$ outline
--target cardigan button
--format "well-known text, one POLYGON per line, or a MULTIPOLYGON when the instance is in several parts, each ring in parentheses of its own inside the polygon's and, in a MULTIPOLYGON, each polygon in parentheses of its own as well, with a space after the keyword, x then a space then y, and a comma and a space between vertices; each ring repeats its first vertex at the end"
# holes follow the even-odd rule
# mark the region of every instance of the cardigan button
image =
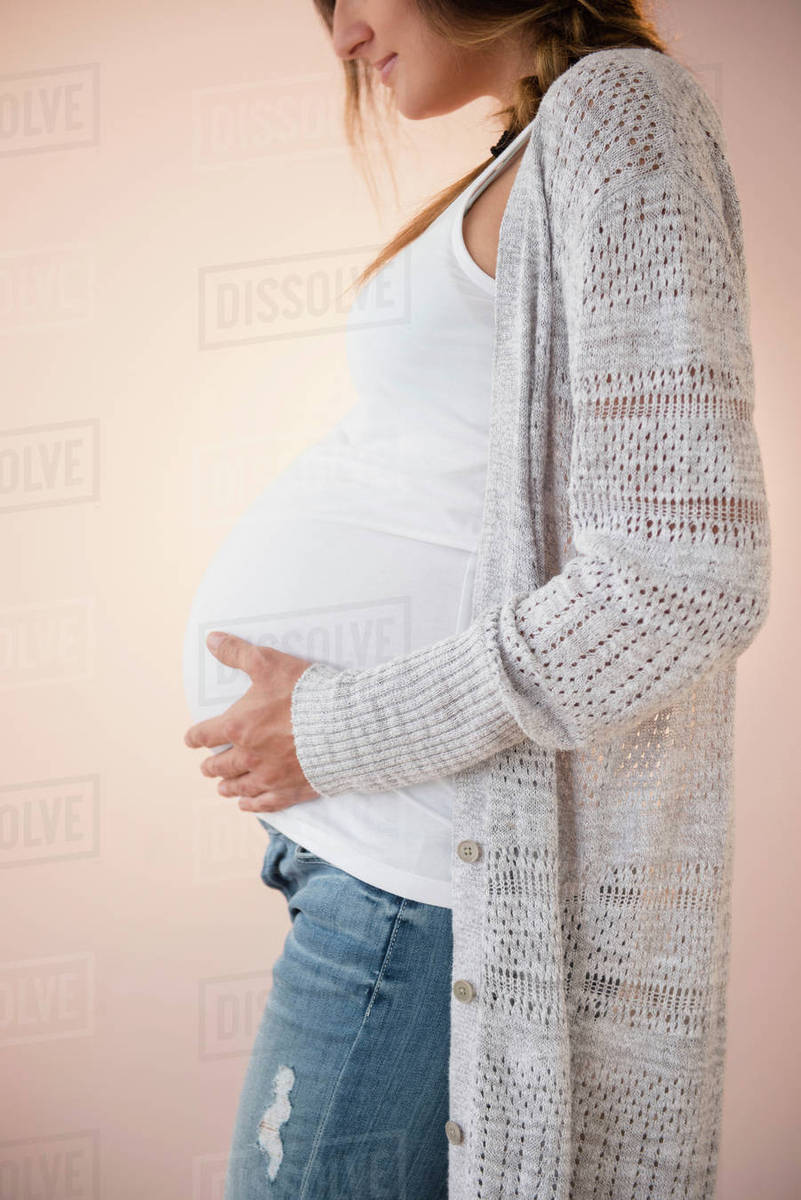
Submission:
POLYGON ((465 980, 459 979, 453 985, 453 993, 458 1000, 465 1002, 471 1001, 474 997, 475 991, 471 983, 465 980))
POLYGON ((452 1120, 448 1120, 445 1125, 446 1136, 451 1143, 457 1145, 463 1141, 463 1132, 460 1126, 452 1120))
POLYGON ((478 842, 470 839, 466 839, 459 842, 456 849, 459 857, 465 862, 472 863, 476 861, 480 856, 481 848, 478 842))

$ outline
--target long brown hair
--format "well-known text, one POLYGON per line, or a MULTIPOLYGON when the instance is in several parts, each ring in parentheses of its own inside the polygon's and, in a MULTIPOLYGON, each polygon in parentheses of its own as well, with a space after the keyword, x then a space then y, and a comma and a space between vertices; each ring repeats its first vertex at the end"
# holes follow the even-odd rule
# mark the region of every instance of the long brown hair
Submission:
MULTIPOLYGON (((519 0, 416 0, 418 9, 433 31, 461 48, 486 44, 511 34, 520 38, 521 49, 527 47, 532 73, 518 80, 510 104, 493 113, 515 135, 533 120, 547 89, 563 72, 588 53, 610 47, 642 47, 670 53, 644 11, 644 0, 542 0, 539 4, 519 0)), ((358 288, 406 245, 420 235, 493 160, 491 156, 461 178, 442 189, 387 243, 350 286, 358 288)), ((343 60, 346 89, 344 119, 346 138, 351 149, 365 163, 365 108, 370 107, 374 118, 379 109, 376 100, 376 71, 361 59, 343 60)), ((315 6, 330 33, 333 28, 334 0, 314 0, 315 6)), ((390 107, 381 114, 391 121, 394 112, 390 107)))

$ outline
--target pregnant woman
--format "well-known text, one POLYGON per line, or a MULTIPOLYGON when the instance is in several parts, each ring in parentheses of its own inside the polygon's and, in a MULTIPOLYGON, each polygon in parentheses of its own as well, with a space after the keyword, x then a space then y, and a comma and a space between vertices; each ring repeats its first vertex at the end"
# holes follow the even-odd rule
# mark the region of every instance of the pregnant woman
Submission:
POLYGON ((717 1166, 725 1050, 733 823, 733 733, 737 660, 767 619, 771 545, 761 459, 753 421, 753 372, 740 210, 718 112, 691 72, 670 55, 634 0, 529 4, 512 0, 316 0, 346 74, 350 132, 364 94, 377 79, 406 118, 436 117, 489 94, 505 127, 486 161, 440 194, 369 265, 348 316, 347 357, 359 399, 345 419, 279 476, 230 532, 203 578, 186 627, 183 668, 194 721, 184 741, 206 751, 200 770, 260 821, 269 839, 261 878, 286 897, 291 919, 239 1101, 225 1200, 668 1200, 712 1200, 717 1166))

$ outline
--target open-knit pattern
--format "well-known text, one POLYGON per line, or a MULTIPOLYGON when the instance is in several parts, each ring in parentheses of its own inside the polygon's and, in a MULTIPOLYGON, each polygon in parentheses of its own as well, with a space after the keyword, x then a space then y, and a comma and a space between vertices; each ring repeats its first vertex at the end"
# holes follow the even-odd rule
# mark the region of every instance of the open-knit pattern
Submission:
POLYGON ((754 382, 740 212, 718 113, 687 68, 655 50, 610 48, 584 57, 550 86, 533 125, 502 221, 496 280, 496 330, 488 473, 470 628, 428 647, 360 672, 315 662, 294 687, 292 715, 300 765, 318 792, 379 791, 442 775, 455 775, 453 819, 453 979, 472 982, 475 996, 451 1001, 450 1118, 464 1134, 449 1145, 450 1200, 713 1200, 724 1068, 733 834, 733 738, 736 662, 767 618, 770 575, 769 525, 761 459, 753 422, 754 382), (467 838, 479 845, 478 857, 458 853, 467 838))

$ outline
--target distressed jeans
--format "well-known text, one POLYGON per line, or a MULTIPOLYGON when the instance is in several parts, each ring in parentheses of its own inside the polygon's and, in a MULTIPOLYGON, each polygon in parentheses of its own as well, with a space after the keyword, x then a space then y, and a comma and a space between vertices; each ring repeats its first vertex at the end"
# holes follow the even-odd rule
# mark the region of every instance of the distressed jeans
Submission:
POLYGON ((320 858, 259 818, 270 834, 261 874, 264 883, 285 895, 292 924, 272 973, 272 982, 240 1096, 223 1200, 447 1200, 448 1144, 444 1129, 448 1116, 448 1073, 452 947, 451 909, 406 899, 364 882, 320 858))

